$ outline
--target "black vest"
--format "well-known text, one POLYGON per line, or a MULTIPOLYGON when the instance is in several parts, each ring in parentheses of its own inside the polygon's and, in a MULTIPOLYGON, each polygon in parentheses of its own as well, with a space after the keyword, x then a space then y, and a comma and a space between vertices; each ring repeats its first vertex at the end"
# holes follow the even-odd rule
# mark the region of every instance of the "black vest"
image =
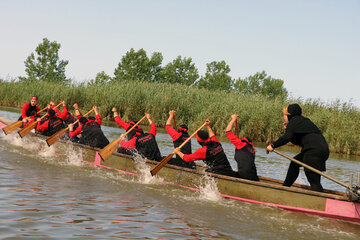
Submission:
POLYGON ((66 128, 65 127, 64 123, 63 125, 63 120, 57 117, 53 117, 48 120, 49 121, 48 125, 48 129, 41 133, 46 136, 51 136, 62 129, 66 128))
POLYGON ((215 172, 216 170, 223 169, 231 169, 230 163, 229 162, 220 143, 215 141, 209 141, 203 145, 207 147, 206 154, 206 159, 203 161, 210 167, 209 171, 211 172, 215 172))
POLYGON ((136 137, 136 148, 139 153, 144 157, 150 160, 161 161, 162 159, 160 151, 154 135, 147 133, 145 133, 136 137))
POLYGON ((238 167, 238 174, 240 178, 257 181, 259 180, 257 174, 257 172, 255 164, 255 152, 253 147, 248 143, 247 144, 247 145, 240 149, 236 149, 235 152, 235 157, 234 157, 237 163, 238 167))
POLYGON ((95 122, 91 121, 92 122, 82 125, 81 139, 80 137, 79 143, 93 147, 100 148, 104 148, 107 144, 108 146, 109 142, 105 135, 103 133, 100 126, 95 122))
MULTIPOLYGON (((179 165, 177 166, 185 167, 193 169, 195 169, 195 163, 193 162, 186 162, 179 157, 178 155, 175 155, 175 159, 173 159, 168 163, 170 164, 179 165)), ((179 138, 174 141, 173 140, 174 148, 180 147, 179 146, 189 138, 189 134, 186 132, 179 132, 182 134, 179 138)), ((191 140, 185 144, 181 149, 181 152, 185 154, 191 154, 192 152, 191 144, 191 140)))
POLYGON ((32 106, 29 102, 29 107, 27 111, 26 112, 26 116, 29 117, 35 115, 37 113, 37 109, 36 105, 34 106, 32 106))
MULTIPOLYGON (((69 114, 68 115, 68 116, 64 121, 65 124, 68 125, 75 122, 77 120, 73 115, 69 114)), ((74 129, 76 129, 79 125, 79 123, 77 123, 74 125, 74 129)))

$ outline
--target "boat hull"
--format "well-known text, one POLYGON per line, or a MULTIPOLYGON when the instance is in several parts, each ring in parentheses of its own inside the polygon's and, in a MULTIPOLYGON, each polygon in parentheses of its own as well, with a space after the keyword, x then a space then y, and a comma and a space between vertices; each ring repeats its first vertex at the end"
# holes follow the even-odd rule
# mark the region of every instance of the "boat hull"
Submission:
MULTIPOLYGON (((306 186, 296 185, 290 188, 282 186, 280 181, 262 177, 260 182, 214 174, 205 172, 205 167, 198 165, 196 170, 184 168, 168 164, 159 171, 156 176, 164 180, 164 183, 170 184, 196 191, 200 191, 199 186, 205 175, 213 178, 222 197, 245 202, 277 207, 286 210, 311 214, 343 220, 360 224, 360 203, 350 201, 347 195, 341 192, 327 190, 327 192, 323 193, 311 191, 306 186)), ((56 145, 56 149, 62 154, 66 153, 66 150, 70 144, 76 148, 82 149, 81 154, 81 158, 84 163, 114 171, 133 177, 139 177, 140 173, 138 169, 139 162, 130 156, 118 153, 112 154, 106 161, 102 161, 98 153, 98 149, 78 144, 60 140, 56 145)), ((143 160, 148 167, 150 175, 150 169, 154 167, 158 162, 147 160, 143 160)), ((12 122, 8 120, 0 117, 0 129, 12 122)), ((33 134, 29 137, 41 138, 46 139, 42 136, 37 136, 33 134)))

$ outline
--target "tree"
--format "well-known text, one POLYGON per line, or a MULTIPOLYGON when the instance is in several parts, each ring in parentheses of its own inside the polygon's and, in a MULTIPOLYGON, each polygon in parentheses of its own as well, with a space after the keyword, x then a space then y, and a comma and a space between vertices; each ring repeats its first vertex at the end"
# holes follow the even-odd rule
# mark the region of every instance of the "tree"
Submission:
POLYGON ((114 72, 115 77, 114 78, 115 81, 149 81, 153 82, 158 81, 158 77, 162 70, 161 65, 163 59, 162 54, 157 52, 153 53, 151 59, 148 58, 145 50, 141 49, 136 52, 132 47, 131 50, 124 55, 122 58, 114 72))
POLYGON ((34 81, 36 80, 42 82, 53 82, 65 84, 69 82, 65 75, 65 68, 69 61, 61 60, 59 59, 59 55, 58 53, 61 45, 55 41, 51 42, 46 38, 44 38, 42 43, 39 44, 35 50, 36 54, 32 53, 28 57, 24 63, 26 68, 25 71, 28 77, 20 77, 19 79, 22 81, 34 81))
POLYGON ((108 83, 111 79, 112 78, 103 71, 98 73, 97 73, 96 77, 89 82, 89 86, 98 85, 102 85, 108 83))
POLYGON ((166 65, 163 70, 163 77, 161 81, 169 83, 180 83, 189 86, 193 84, 199 77, 198 70, 195 66, 194 62, 193 64, 191 58, 186 58, 185 56, 182 60, 181 56, 178 56, 176 59, 166 65))
POLYGON ((224 61, 218 62, 214 61, 208 64, 207 65, 207 70, 205 76, 200 79, 197 84, 197 86, 211 90, 222 90, 229 91, 231 90, 232 82, 232 78, 228 75, 230 72, 230 68, 224 61))
POLYGON ((267 75, 265 71, 262 71, 255 74, 244 79, 239 79, 235 81, 234 86, 234 91, 241 94, 246 94, 261 95, 269 97, 283 96, 286 97, 288 93, 286 89, 283 85, 284 81, 280 79, 271 78, 273 77, 267 75))

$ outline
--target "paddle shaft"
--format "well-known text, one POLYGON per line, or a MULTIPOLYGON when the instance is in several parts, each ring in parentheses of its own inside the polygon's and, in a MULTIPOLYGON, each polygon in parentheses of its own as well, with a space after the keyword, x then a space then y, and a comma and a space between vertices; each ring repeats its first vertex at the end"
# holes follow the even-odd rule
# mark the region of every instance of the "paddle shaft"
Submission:
POLYGON ((332 181, 339 184, 340 185, 350 190, 352 190, 353 189, 346 184, 318 170, 304 163, 289 156, 274 149, 273 152, 274 152, 296 163, 318 174, 326 178, 327 178, 332 181))
POLYGON ((177 129, 175 117, 175 115, 173 119, 174 129, 177 129))
POLYGON ((134 125, 124 134, 122 135, 125 136, 128 134, 137 126, 146 118, 146 115, 145 115, 134 125))
POLYGON ((236 136, 239 138, 239 130, 237 120, 236 118, 235 123, 236 136))
MULTIPOLYGON (((163 166, 167 164, 168 161, 171 160, 172 156, 176 153, 174 151, 166 157, 161 161, 150 171, 152 176, 154 176, 163 166)), ((178 147, 180 149, 191 140, 191 138, 195 136, 199 130, 200 131, 206 124, 206 122, 200 127, 187 139, 178 147)))

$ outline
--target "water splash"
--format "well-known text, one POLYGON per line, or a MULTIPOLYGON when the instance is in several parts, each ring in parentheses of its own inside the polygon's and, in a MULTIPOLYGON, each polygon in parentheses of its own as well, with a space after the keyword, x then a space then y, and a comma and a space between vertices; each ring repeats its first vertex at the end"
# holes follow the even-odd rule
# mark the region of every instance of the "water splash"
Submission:
POLYGON ((74 149, 73 145, 72 147, 70 144, 65 153, 66 159, 65 159, 67 164, 70 165, 78 166, 82 166, 83 164, 82 159, 83 161, 83 153, 81 148, 74 149))
POLYGON ((160 177, 156 176, 152 176, 150 170, 151 170, 149 166, 147 164, 146 166, 146 161, 141 155, 136 152, 134 152, 134 159, 136 163, 136 169, 140 174, 139 178, 139 182, 140 182, 144 184, 158 184, 162 182, 164 180, 160 177))
POLYGON ((205 176, 201 178, 199 187, 198 187, 200 190, 200 199, 205 200, 216 202, 222 200, 222 198, 219 191, 217 187, 216 181, 213 178, 206 175, 205 176))

